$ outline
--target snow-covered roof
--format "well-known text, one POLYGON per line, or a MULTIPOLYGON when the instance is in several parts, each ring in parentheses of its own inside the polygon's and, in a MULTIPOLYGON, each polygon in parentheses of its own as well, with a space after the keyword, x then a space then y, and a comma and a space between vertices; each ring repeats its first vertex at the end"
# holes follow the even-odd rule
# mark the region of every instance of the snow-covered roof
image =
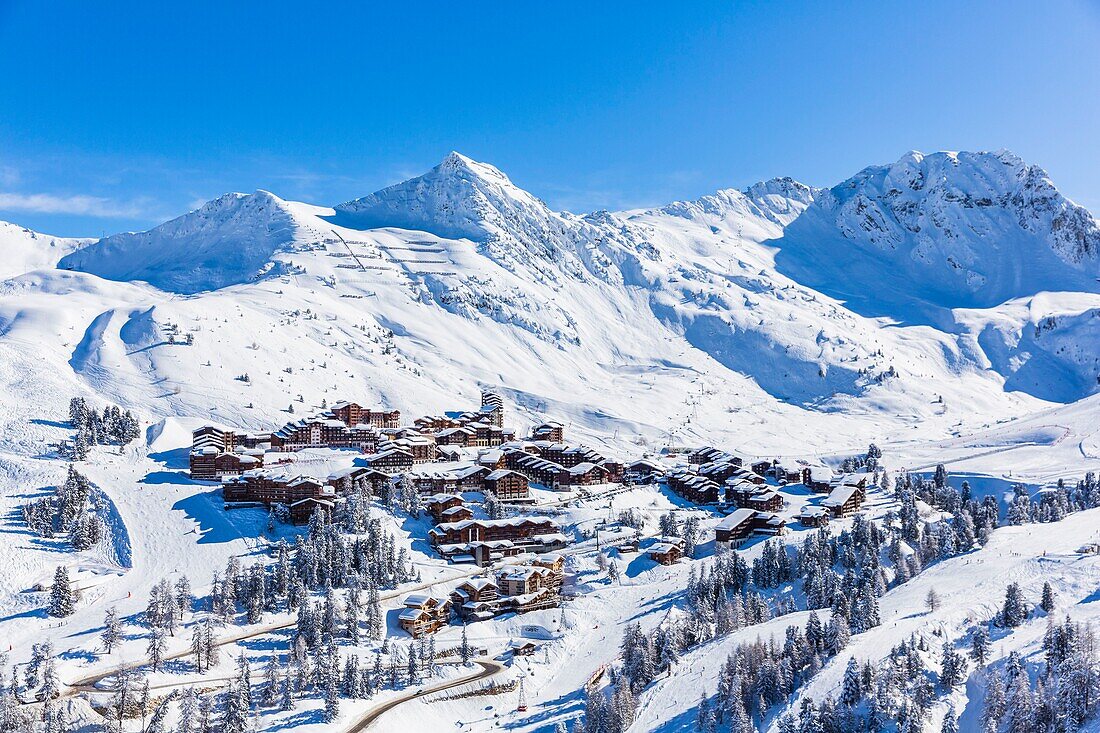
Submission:
POLYGON ((861 490, 857 486, 847 485, 842 485, 833 489, 829 495, 822 502, 822 506, 833 508, 842 506, 850 500, 854 494, 861 490))
POLYGON ((746 508, 739 508, 719 521, 717 525, 717 529, 730 530, 734 529, 753 518, 757 512, 755 510, 746 508))

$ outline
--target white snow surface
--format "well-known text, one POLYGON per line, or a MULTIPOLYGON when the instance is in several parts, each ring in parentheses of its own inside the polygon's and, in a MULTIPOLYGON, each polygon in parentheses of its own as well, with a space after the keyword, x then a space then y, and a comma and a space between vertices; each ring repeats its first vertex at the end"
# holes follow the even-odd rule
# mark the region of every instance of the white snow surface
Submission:
MULTIPOLYGON (((1100 467, 1100 319, 1100 239, 1095 218, 1060 195, 1042 170, 1004 152, 909 154, 893 165, 871 167, 829 190, 780 179, 643 211, 556 213, 494 168, 454 153, 426 175, 334 208, 284 201, 271 193, 229 194, 148 232, 120 234, 96 241, 63 240, 0 224, 0 509, 0 636, 11 639, 52 638, 59 649, 90 648, 107 605, 136 614, 154 582, 183 571, 201 588, 229 557, 261 552, 265 517, 254 510, 223 511, 217 487, 189 482, 183 474, 191 428, 207 423, 264 430, 338 399, 401 409, 406 418, 477 406, 481 388, 494 388, 506 398, 506 423, 521 432, 547 419, 560 420, 572 440, 590 442, 625 460, 660 447, 711 444, 752 456, 828 460, 881 444, 890 467, 926 470, 942 461, 981 491, 1002 491, 1018 480, 1037 487, 1100 467), (69 397, 133 409, 145 426, 144 440, 123 450, 97 447, 83 469, 114 506, 116 544, 73 555, 26 532, 17 508, 63 480, 66 468, 51 446, 72 435, 65 423, 69 397), (67 564, 84 592, 76 614, 59 626, 42 612, 43 594, 32 590, 67 564)), ((579 686, 613 657, 624 625, 636 618, 649 628, 659 622, 686 581, 689 562, 666 569, 633 559, 622 586, 597 586, 591 553, 579 553, 576 570, 591 587, 568 613, 574 628, 535 662, 528 692, 537 715, 510 719, 514 730, 544 731, 580 712, 579 686)), ((1010 577, 1029 584, 1043 550, 1060 553, 1094 540, 1095 510, 1059 523, 1007 531, 962 571, 960 557, 941 567, 999 594, 1010 577), (1018 541, 1020 557, 997 555, 998 542, 1018 541)), ((951 589, 929 571, 882 608, 920 607, 930 581, 949 602, 931 619, 907 620, 895 640, 887 623, 856 645, 857 654, 886 652, 893 641, 934 621, 955 630, 980 599, 951 589)), ((412 703, 394 708, 386 725, 492 728, 496 719, 475 701, 412 703)), ((646 693, 635 730, 657 729, 699 698, 698 680, 679 685, 675 676, 646 693)), ((522 623, 555 623, 557 612, 471 626, 494 649, 513 637, 522 623)), ((1069 557, 1058 590, 1076 603, 1095 580, 1092 561, 1069 557)), ((650 488, 615 496, 614 507, 640 506, 655 516, 677 500, 650 488)), ((416 527, 394 527, 429 579, 455 573, 417 549, 416 527)), ((574 526, 606 515, 606 505, 594 502, 564 509, 563 524, 574 526)), ((720 665, 728 640, 716 641, 676 675, 720 665)), ((63 679, 102 664, 75 653, 64 661, 63 679)), ((831 663, 809 692, 825 692, 843 669, 843 659, 831 663)), ((140 639, 111 661, 142 656, 140 639)), ((773 622, 778 634, 796 615, 773 622)), ((1018 631, 1020 649, 1035 641, 1018 631)))

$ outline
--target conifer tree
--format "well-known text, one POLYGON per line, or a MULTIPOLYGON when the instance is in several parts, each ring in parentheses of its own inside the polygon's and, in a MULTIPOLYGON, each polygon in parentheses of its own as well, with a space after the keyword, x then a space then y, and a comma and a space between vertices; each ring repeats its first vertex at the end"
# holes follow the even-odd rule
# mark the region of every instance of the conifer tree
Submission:
POLYGON ((57 617, 66 617, 72 615, 75 609, 75 596, 67 570, 64 566, 59 566, 55 571, 53 583, 51 587, 48 611, 50 615, 57 617))

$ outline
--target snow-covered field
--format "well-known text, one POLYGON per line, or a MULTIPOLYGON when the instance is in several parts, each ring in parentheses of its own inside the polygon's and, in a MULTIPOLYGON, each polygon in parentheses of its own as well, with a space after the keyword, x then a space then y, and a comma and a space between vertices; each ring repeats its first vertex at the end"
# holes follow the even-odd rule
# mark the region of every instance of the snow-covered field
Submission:
MULTIPOLYGON (((1091 215, 1060 196, 1041 170, 1001 153, 908 155, 893 165, 872 167, 828 191, 780 179, 654 210, 577 215, 553 212, 494 168, 454 153, 424 176, 334 208, 285 201, 270 193, 229 194, 150 232, 116 235, 97 242, 59 239, 0 224, 0 638, 20 663, 41 640, 54 643, 63 683, 145 657, 145 640, 136 636, 104 659, 96 651, 104 610, 115 605, 124 618, 140 613, 155 583, 186 574, 200 596, 228 559, 264 560, 273 536, 261 510, 223 510, 217 486, 191 482, 184 472, 192 427, 211 422, 248 429, 270 428, 343 398, 400 409, 406 418, 477 406, 483 387, 506 397, 506 423, 521 433, 546 418, 564 422, 569 439, 593 443, 621 460, 669 447, 711 444, 755 457, 834 461, 880 444, 889 468, 927 473, 940 462, 981 494, 1002 495, 1020 482, 1035 490, 1100 468, 1100 320, 1100 230, 1091 215), (67 466, 54 447, 73 436, 66 411, 73 396, 130 409, 142 420, 142 437, 124 448, 97 446, 80 467, 101 493, 110 539, 80 553, 27 531, 19 507, 64 481, 67 466), (83 594, 74 614, 61 620, 46 615, 44 591, 62 563, 83 594)), ((666 568, 640 557, 622 557, 619 582, 598 571, 593 540, 569 550, 576 596, 564 609, 471 625, 469 639, 496 657, 524 624, 541 623, 559 636, 493 679, 524 677, 529 710, 516 713, 516 694, 442 701, 433 693, 392 708, 375 728, 547 731, 583 713, 585 681, 616 657, 624 626, 637 621, 651 629, 681 603, 688 575, 712 553, 666 568)), ((987 614, 1013 579, 1032 596, 1049 579, 1077 620, 1091 619, 1095 560, 1074 551, 1097 538, 1094 509, 1056 523, 999 529, 987 546, 938 564, 882 597, 883 625, 858 636, 804 690, 817 698, 836 687, 849 655, 872 659, 914 632, 961 635, 974 614, 987 614), (934 614, 921 611, 930 584, 945 598, 934 614)), ((642 695, 634 730, 680 730, 730 644, 777 632, 805 616, 794 614, 706 643, 642 695)), ((621 508, 643 509, 652 533, 660 513, 694 511, 664 489, 642 487, 607 499, 567 504, 557 516, 571 531, 588 528, 621 508)), ((466 571, 424 553, 424 522, 386 520, 426 582, 448 591, 466 571)), ((210 679, 230 677, 239 650, 253 658, 257 676, 272 648, 286 649, 285 630, 227 646, 210 679)), ((994 656, 1035 650, 1044 622, 1035 619, 997 642, 994 656)), ((264 714, 263 727, 324 727, 316 711, 264 714)), ((342 706, 341 725, 386 700, 392 692, 342 706)), ((973 724, 971 688, 952 704, 973 724)), ((870 511, 880 517, 892 508, 888 495, 874 495, 870 511)), ((458 643, 458 626, 439 632, 438 646, 458 643)), ((178 670, 152 678, 163 685, 188 677, 178 670)), ((386 599, 394 636, 399 595, 386 599)), ((187 648, 190 632, 170 641, 170 652, 187 648)), ((786 513, 794 514, 806 496, 791 494, 786 513)), ((477 671, 443 667, 443 677, 477 671)))

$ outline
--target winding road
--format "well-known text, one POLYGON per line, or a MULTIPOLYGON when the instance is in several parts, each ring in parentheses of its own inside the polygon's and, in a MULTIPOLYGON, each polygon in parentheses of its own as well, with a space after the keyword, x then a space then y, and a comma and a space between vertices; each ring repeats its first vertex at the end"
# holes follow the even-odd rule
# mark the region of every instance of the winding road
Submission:
POLYGON ((346 733, 361 733, 369 728, 377 719, 390 710, 399 705, 432 693, 443 691, 488 678, 504 671, 505 665, 490 659, 477 659, 473 662, 480 666, 481 670, 462 677, 450 680, 445 680, 431 686, 418 689, 380 704, 368 710, 353 721, 350 727, 346 729, 346 733))

